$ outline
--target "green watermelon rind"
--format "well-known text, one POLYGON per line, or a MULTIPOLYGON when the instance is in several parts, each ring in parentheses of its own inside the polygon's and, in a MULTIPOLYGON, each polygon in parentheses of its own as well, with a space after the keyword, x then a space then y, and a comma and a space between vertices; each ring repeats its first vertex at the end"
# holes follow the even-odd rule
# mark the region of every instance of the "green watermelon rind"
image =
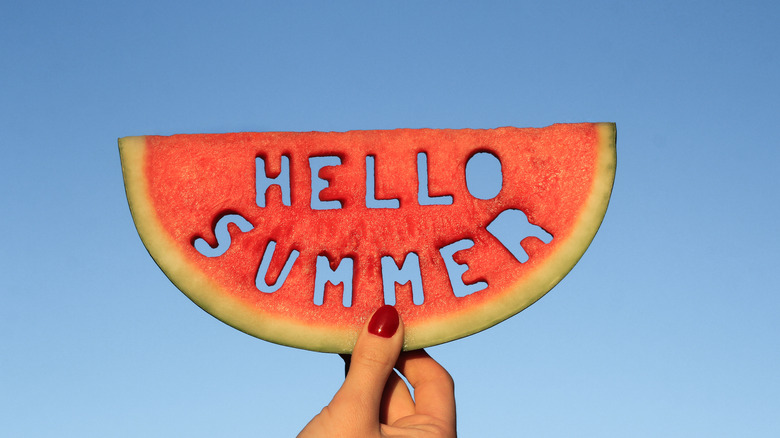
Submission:
POLYGON ((177 244, 169 237, 157 215, 149 196, 147 188, 147 181, 144 174, 146 145, 144 136, 119 138, 119 146, 127 198, 131 213, 139 235, 145 247, 160 268, 174 285, 203 310, 232 327, 251 335, 274 343, 319 351, 345 352, 352 349, 346 345, 354 344, 357 335, 348 331, 329 328, 328 332, 317 330, 269 313, 264 318, 260 318, 241 301, 228 294, 223 293, 219 286, 181 254, 177 244))
MULTIPOLYGON (((181 253, 176 242, 169 237, 157 215, 147 189, 147 181, 144 174, 146 149, 145 136, 119 138, 119 148, 127 199, 136 228, 146 249, 167 277, 190 299, 203 310, 236 329, 273 343, 322 352, 350 353, 360 330, 322 325, 314 325, 278 316, 252 308, 223 290, 181 253)), ((405 327, 404 350, 412 350, 437 345, 467 336, 486 329, 520 312, 541 298, 565 277, 581 258, 595 236, 605 216, 614 181, 616 166, 616 127, 614 123, 597 123, 596 127, 599 137, 593 185, 571 233, 555 252, 548 257, 541 266, 520 279, 496 298, 477 307, 431 317, 414 325, 405 327)))
POLYGON ((599 139, 597 147, 597 161, 594 167, 595 175, 587 201, 583 203, 579 217, 572 229, 572 232, 555 252, 544 261, 543 266, 521 278, 500 297, 460 314, 448 314, 419 323, 414 327, 406 329, 405 348, 414 349, 449 342, 487 329, 519 313, 540 299, 563 279, 569 273, 582 257, 594 238, 604 219, 611 196, 616 170, 617 157, 616 152, 616 125, 612 123, 595 123, 599 139))

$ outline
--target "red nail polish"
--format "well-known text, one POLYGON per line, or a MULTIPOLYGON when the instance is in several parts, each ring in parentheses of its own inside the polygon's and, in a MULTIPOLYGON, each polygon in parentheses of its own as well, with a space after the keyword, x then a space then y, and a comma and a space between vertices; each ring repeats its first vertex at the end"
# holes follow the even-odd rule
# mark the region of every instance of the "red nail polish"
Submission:
POLYGON ((384 305, 377 310, 373 315, 368 326, 368 331, 375 335, 386 338, 391 338, 396 332, 399 325, 399 316, 397 310, 392 306, 388 305, 384 305))

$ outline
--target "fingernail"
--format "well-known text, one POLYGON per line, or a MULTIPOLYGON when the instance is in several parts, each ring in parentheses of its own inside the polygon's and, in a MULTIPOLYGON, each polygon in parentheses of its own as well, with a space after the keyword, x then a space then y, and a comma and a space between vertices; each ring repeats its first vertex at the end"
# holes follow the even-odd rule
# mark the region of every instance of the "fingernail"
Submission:
POLYGON ((397 310, 392 305, 384 305, 377 310, 373 315, 368 326, 368 331, 375 335, 386 338, 391 338, 396 332, 399 325, 399 316, 397 310))

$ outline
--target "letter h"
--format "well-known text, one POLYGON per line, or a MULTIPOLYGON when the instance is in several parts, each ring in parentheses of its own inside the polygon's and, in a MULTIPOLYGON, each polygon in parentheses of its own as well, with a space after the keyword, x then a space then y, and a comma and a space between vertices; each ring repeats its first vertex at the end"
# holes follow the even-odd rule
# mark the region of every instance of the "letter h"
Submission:
POLYGON ((262 157, 256 157, 256 202, 259 207, 266 207, 266 193, 269 187, 273 185, 279 185, 281 193, 283 206, 291 206, 290 183, 290 168, 289 157, 282 155, 281 158, 280 172, 275 178, 268 178, 266 171, 265 162, 262 157))

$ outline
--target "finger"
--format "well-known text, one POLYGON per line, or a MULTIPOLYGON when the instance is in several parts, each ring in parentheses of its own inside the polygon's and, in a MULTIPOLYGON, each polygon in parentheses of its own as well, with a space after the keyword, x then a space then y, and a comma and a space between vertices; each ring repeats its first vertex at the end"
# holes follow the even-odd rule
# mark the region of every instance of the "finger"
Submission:
POLYGON ((377 422, 379 417, 379 411, 382 394, 389 376, 401 350, 403 339, 403 325, 394 306, 383 306, 374 313, 369 321, 363 328, 354 347, 349 363, 349 368, 345 381, 329 406, 334 409, 346 409, 346 415, 353 415, 355 419, 377 422))
MULTIPOLYGON (((415 407, 413 398, 405 381, 404 381, 394 369, 390 374, 384 389, 380 406, 379 422, 390 425, 401 418, 415 414, 415 407)), ((339 354, 345 365, 345 376, 349 373, 351 358, 351 354, 339 354)))
POLYGON ((417 414, 429 415, 446 422, 454 427, 456 421, 455 416, 454 382, 449 373, 423 350, 402 353, 396 367, 407 379, 414 389, 414 399, 417 414))
POLYGON ((390 375, 386 384, 381 405, 380 416, 380 422, 386 424, 393 425, 398 419, 415 414, 415 404, 407 385, 394 370, 390 375))

